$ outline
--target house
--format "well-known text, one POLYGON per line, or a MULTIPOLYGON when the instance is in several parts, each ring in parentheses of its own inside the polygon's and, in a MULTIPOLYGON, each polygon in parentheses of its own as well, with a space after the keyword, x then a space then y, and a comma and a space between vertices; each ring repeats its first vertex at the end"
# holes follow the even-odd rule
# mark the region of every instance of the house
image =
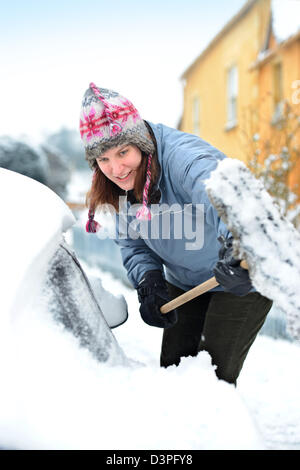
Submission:
POLYGON ((266 144, 271 145, 275 142, 274 133, 281 133, 281 145, 285 148, 282 125, 283 117, 288 110, 295 135, 289 141, 296 164, 289 184, 300 182, 300 86, 300 0, 249 0, 212 40, 205 49, 186 70, 181 77, 184 87, 183 112, 179 125, 180 130, 198 135, 220 149, 227 155, 247 162, 254 151, 265 158, 267 154, 266 147, 263 152, 262 146, 266 144))

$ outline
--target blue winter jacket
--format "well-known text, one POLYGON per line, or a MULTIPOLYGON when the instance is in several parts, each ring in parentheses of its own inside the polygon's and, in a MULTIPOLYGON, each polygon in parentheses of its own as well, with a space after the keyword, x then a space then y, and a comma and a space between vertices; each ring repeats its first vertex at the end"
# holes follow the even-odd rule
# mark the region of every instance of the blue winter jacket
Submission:
MULTIPOLYGON (((138 221, 134 215, 128 215, 128 211, 133 209, 128 201, 119 215, 117 221, 117 242, 121 249, 122 260, 132 284, 136 288, 145 273, 150 270, 159 269, 164 270, 166 279, 171 283, 186 291, 214 276, 213 269, 218 259, 220 244, 217 239, 222 233, 226 238, 230 234, 226 226, 220 219, 208 197, 203 183, 217 166, 218 162, 226 157, 223 153, 197 136, 185 133, 161 124, 155 124, 148 122, 154 133, 157 144, 158 159, 161 167, 161 171, 157 186, 161 194, 159 204, 151 207, 152 217, 150 221, 138 221), (168 210, 170 205, 175 210, 168 210), (194 240, 190 237, 195 233, 194 240)), ((214 290, 224 290, 219 285, 214 290)))

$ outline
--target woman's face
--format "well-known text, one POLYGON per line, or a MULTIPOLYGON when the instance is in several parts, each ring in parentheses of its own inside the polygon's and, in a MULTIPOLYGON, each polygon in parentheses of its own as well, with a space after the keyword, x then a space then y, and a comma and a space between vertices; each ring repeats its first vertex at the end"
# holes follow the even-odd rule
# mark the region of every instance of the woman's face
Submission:
POLYGON ((100 169, 105 176, 124 190, 131 190, 134 188, 134 184, 137 171, 141 163, 142 157, 142 153, 138 147, 131 145, 123 145, 109 149, 99 157, 96 160, 100 169))

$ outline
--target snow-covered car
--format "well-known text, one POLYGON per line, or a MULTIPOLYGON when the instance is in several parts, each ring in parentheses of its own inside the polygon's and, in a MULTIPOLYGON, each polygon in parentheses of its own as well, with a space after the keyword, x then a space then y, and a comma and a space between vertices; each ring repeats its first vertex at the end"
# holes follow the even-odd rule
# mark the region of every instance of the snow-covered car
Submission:
POLYGON ((127 317, 126 301, 122 296, 117 298, 103 288, 100 279, 88 279, 75 254, 65 240, 64 235, 75 223, 75 219, 69 208, 54 192, 44 185, 30 178, 9 170, 0 168, 0 192, 2 203, 2 215, 4 223, 1 233, 1 282, 3 289, 1 298, 2 316, 8 321, 27 309, 32 309, 32 303, 43 305, 43 311, 51 314, 54 321, 59 322, 79 340, 81 346, 86 347, 99 361, 106 361, 122 357, 123 355, 110 329, 123 323, 127 317))

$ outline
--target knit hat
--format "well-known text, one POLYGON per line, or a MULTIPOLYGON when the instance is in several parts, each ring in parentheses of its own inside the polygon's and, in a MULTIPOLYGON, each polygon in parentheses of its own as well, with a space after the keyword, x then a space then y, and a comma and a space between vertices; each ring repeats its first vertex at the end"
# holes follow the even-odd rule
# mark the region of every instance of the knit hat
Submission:
POLYGON ((142 151, 147 154, 153 154, 155 148, 147 128, 133 104, 128 100, 116 92, 106 89, 97 87, 92 82, 83 97, 80 118, 80 133, 86 152, 86 158, 92 170, 96 165, 96 158, 109 149, 113 147, 125 144, 135 144, 142 151))
MULTIPOLYGON (((95 83, 91 83, 88 89, 84 94, 80 116, 80 134, 86 150, 86 158, 91 169, 95 169, 97 165, 96 159, 110 148, 126 144, 135 144, 140 150, 148 155, 146 180, 143 192, 143 207, 137 212, 136 217, 140 219, 151 219, 151 215, 147 206, 148 202, 148 194, 151 178, 151 160, 155 147, 148 130, 144 122, 141 118, 138 112, 131 102, 114 91, 96 87, 95 83)), ((88 221, 86 225, 86 231, 93 233, 98 231, 102 226, 94 220, 94 212, 90 209, 88 215, 88 221)))

